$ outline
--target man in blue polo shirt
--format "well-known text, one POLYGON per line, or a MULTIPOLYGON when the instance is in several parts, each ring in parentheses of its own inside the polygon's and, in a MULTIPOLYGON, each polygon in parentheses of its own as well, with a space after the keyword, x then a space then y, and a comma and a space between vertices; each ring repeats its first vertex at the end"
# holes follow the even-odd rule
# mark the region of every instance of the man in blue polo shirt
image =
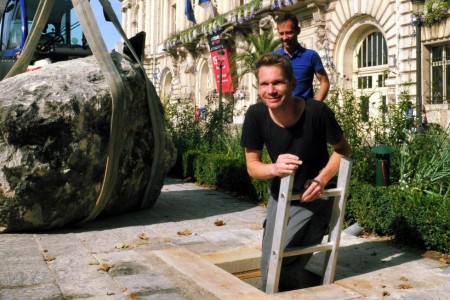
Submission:
POLYGON ((315 98, 316 100, 323 101, 327 95, 330 86, 328 76, 326 71, 324 68, 320 57, 316 51, 302 47, 297 38, 301 31, 298 21, 295 15, 289 14, 285 14, 277 17, 277 29, 279 37, 282 43, 282 48, 275 51, 275 53, 284 55, 289 59, 293 67, 295 77, 297 81, 297 85, 292 95, 301 96, 305 98, 315 98), (320 83, 320 88, 314 96, 313 85, 313 81, 315 75, 320 83))

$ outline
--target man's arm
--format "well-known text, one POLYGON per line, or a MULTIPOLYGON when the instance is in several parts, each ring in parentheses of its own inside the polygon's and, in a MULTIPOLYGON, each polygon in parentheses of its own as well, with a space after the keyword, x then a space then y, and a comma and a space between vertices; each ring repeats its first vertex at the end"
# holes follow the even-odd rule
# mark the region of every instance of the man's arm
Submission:
POLYGON ((329 80, 327 73, 325 69, 321 69, 315 73, 316 77, 320 83, 320 87, 315 97, 315 99, 320 101, 324 101, 328 93, 330 85, 329 80))
POLYGON ((262 151, 245 148, 245 152, 247 171, 250 176, 256 179, 270 179, 277 176, 290 175, 294 173, 302 163, 297 156, 290 154, 281 154, 277 159, 276 163, 266 163, 262 162, 262 151))
POLYGON ((339 169, 340 163, 342 157, 348 157, 350 153, 350 147, 344 135, 338 143, 332 146, 333 148, 333 152, 327 164, 323 170, 318 174, 308 186, 305 186, 306 191, 302 194, 302 201, 311 201, 320 198, 324 189, 326 185, 337 173, 339 169))

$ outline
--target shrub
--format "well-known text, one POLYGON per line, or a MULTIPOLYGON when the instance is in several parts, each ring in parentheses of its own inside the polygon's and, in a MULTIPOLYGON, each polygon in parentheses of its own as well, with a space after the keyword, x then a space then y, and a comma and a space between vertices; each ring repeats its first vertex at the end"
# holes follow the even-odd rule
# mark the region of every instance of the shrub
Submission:
POLYGON ((247 173, 245 163, 243 160, 219 154, 203 154, 196 155, 193 161, 194 176, 199 183, 216 186, 225 190, 232 191, 239 195, 250 197, 251 199, 255 199, 256 192, 251 180, 247 173))
POLYGON ((443 197, 437 194, 420 192, 418 189, 405 189, 399 186, 383 187, 378 187, 363 183, 352 181, 347 202, 346 217, 346 221, 351 223, 356 222, 363 226, 365 230, 382 235, 394 235, 397 241, 419 247, 441 251, 448 253, 450 249, 450 201, 449 197, 443 197))

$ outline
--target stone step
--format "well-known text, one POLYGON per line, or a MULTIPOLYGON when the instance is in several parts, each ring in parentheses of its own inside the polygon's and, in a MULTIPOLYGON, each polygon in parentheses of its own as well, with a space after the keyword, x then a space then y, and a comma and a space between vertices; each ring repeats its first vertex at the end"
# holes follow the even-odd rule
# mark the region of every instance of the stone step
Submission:
POLYGON ((173 248, 171 249, 155 251, 155 255, 171 267, 191 280, 200 288, 208 292, 218 299, 225 300, 230 299, 249 299, 247 300, 256 299, 261 300, 273 298, 258 289, 244 282, 235 276, 198 255, 191 252, 183 248, 173 248))

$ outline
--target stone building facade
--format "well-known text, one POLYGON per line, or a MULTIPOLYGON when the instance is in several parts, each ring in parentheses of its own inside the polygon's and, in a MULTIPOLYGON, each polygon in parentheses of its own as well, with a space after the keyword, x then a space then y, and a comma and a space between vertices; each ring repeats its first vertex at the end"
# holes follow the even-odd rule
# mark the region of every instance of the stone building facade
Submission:
MULTIPOLYGON (((412 5, 410 0, 243 0, 211 1, 217 10, 214 16, 195 0, 190 1, 197 24, 187 20, 185 11, 188 0, 122 0, 122 24, 129 37, 141 31, 147 32, 145 50, 145 67, 161 98, 165 101, 194 101, 197 107, 204 107, 208 99, 217 102, 218 90, 214 69, 216 62, 210 52, 209 35, 219 32, 229 53, 236 53, 246 42, 246 36, 259 34, 263 30, 275 30, 273 18, 282 13, 293 13, 299 18, 302 29, 299 40, 305 47, 315 49, 319 53, 331 79, 331 89, 339 87, 352 88, 365 99, 369 99, 369 113, 377 113, 376 108, 382 102, 388 104, 397 103, 402 92, 410 93, 413 104, 416 98, 416 52, 421 54, 422 95, 428 121, 447 126, 450 122, 450 18, 444 19, 431 26, 422 26, 420 52, 416 48, 416 29, 412 20, 412 5)), ((251 104, 257 101, 254 75, 248 74, 238 81, 234 77, 234 91, 223 93, 223 100, 235 103, 235 123, 242 122, 242 112, 251 104)))

